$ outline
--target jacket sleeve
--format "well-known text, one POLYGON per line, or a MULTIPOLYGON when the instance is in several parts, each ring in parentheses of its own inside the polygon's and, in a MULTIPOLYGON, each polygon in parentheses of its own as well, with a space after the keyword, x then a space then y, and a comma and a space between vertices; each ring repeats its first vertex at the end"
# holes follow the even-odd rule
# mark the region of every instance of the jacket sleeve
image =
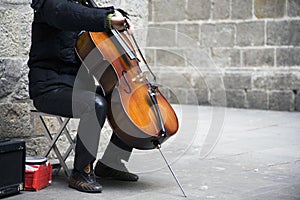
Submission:
POLYGON ((71 31, 81 31, 81 30, 102 32, 103 31, 109 31, 106 27, 106 21, 107 15, 114 12, 114 7, 110 7, 94 8, 86 7, 80 4, 70 0, 45 0, 44 4, 38 11, 39 13, 48 24, 62 30, 71 31))

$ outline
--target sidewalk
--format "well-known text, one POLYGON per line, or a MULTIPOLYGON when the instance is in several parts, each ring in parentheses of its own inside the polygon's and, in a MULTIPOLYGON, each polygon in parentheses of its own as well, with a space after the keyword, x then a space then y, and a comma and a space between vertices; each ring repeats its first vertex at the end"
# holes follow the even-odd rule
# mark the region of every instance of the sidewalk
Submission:
MULTIPOLYGON (((300 200, 300 112, 284 112, 220 108, 188 106, 175 107, 183 124, 178 134, 163 145, 162 150, 167 158, 181 183, 189 199, 195 200, 206 199, 231 200, 300 200), (213 147, 218 137, 219 141, 211 152, 209 147, 213 147)), ((140 180, 135 183, 131 183, 103 180, 99 180, 103 187, 103 194, 89 194, 78 192, 68 187, 67 180, 63 174, 53 177, 53 182, 49 187, 37 192, 31 192, 25 191, 15 196, 8 197, 9 200, 46 200, 55 199, 72 200, 83 199, 92 200, 96 199, 107 200, 148 200, 165 199, 172 200, 185 199, 170 172, 166 166, 158 150, 144 151, 135 150, 128 165, 130 170, 139 174, 140 180)))

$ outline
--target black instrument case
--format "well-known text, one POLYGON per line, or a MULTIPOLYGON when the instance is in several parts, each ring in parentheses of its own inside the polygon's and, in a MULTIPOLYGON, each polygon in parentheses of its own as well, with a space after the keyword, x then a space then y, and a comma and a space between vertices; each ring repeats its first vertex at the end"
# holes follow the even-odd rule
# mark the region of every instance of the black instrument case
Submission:
POLYGON ((4 140, 0 140, 0 198, 6 196, 18 193, 24 189, 25 166, 25 161, 26 151, 25 142, 21 141, 4 140))

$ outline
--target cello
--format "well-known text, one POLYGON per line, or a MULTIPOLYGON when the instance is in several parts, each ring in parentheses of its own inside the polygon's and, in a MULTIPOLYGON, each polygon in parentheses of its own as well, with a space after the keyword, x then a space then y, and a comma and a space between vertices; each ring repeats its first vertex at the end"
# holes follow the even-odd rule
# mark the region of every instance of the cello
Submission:
MULTIPOLYGON (((140 61, 136 53, 130 40, 124 32, 119 32, 116 28, 108 32, 83 32, 79 37, 76 44, 76 51, 81 61, 89 71, 97 80, 102 87, 109 104, 108 115, 108 120, 110 125, 118 137, 130 146, 137 149, 145 150, 155 148, 177 132, 179 126, 176 114, 170 104, 159 90, 157 85, 149 81, 147 77, 147 72, 143 72, 139 65, 140 61)), ((153 76, 155 81, 155 76, 149 67, 140 50, 139 51, 140 55, 153 76)), ((137 45, 136 41, 132 35, 135 46, 137 45)), ((96 7, 95 3, 91 1, 92 6, 96 7)))
MULTIPOLYGON (((179 126, 178 119, 175 112, 172 107, 160 91, 155 83, 149 81, 147 77, 148 73, 142 71, 139 65, 140 60, 137 55, 130 40, 124 32, 119 32, 116 28, 108 32, 84 32, 80 34, 76 44, 76 52, 82 63, 95 78, 101 86, 108 101, 108 120, 111 127, 119 138, 130 146, 137 149, 145 150, 158 148, 163 158, 181 190, 184 197, 187 197, 180 183, 168 162, 160 149, 162 143, 177 132, 179 126)), ((133 35, 131 35, 133 41, 141 57, 155 81, 156 77, 148 65, 133 35)), ((91 7, 98 7, 92 0, 88 0, 91 7)))

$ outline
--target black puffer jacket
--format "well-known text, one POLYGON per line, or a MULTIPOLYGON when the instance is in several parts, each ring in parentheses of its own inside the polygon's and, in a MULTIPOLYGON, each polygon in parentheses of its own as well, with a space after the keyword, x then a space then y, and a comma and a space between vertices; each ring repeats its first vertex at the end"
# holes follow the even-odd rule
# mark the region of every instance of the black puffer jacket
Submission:
POLYGON ((30 69, 29 74, 29 92, 31 99, 46 92, 66 85, 72 87, 78 70, 79 69, 80 63, 75 52, 75 46, 79 32, 83 30, 90 31, 96 31, 100 32, 108 30, 105 25, 107 15, 114 12, 114 7, 100 8, 93 8, 84 6, 73 0, 33 0, 32 7, 34 10, 34 19, 32 25, 32 43, 30 51, 28 65, 30 69))

